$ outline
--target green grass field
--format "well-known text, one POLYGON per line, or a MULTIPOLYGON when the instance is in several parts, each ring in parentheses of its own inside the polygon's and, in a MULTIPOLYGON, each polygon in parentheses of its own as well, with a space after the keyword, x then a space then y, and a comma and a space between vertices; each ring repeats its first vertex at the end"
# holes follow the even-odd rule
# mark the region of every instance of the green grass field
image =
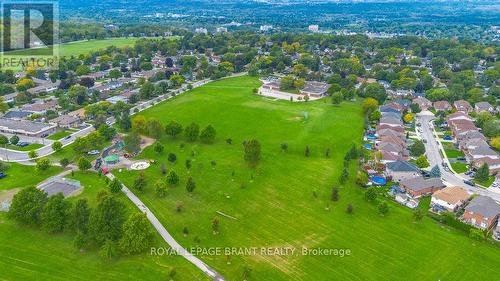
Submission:
POLYGON ((462 151, 454 149, 445 149, 446 156, 449 158, 457 158, 464 157, 464 153, 462 151))
POLYGON ((52 140, 56 140, 56 141, 61 139, 72 134, 74 132, 67 130, 62 130, 53 134, 46 138, 52 140))
MULTIPOLYGON (((144 193, 138 195, 184 247, 293 247, 350 249, 352 254, 348 257, 303 255, 239 255, 227 256, 199 255, 203 260, 218 270, 228 280, 240 280, 245 266, 252 268, 251 280, 400 280, 403 275, 405 280, 493 280, 499 275, 495 269, 500 257, 500 247, 473 241, 465 234, 445 227, 428 218, 418 223, 412 223, 412 211, 391 202, 389 214, 383 217, 378 214, 376 205, 364 201, 364 191, 352 182, 342 186, 338 184, 344 155, 353 142, 360 144, 363 126, 362 110, 358 103, 344 103, 340 106, 331 106, 328 100, 303 103, 291 103, 287 101, 275 101, 252 95, 252 89, 260 85, 256 78, 240 77, 208 84, 140 113, 148 118, 157 118, 165 124, 174 119, 186 125, 195 120, 202 128, 211 123, 217 131, 215 144, 188 143, 183 137, 173 140, 166 137, 161 140, 166 150, 158 156, 150 146, 137 158, 156 159, 181 175, 181 182, 178 186, 170 188, 165 199, 156 198, 153 182, 162 177, 159 164, 144 171, 149 184, 144 193), (243 160, 242 141, 255 137, 262 143, 262 160, 256 169, 249 168, 243 160), (192 176, 198 185, 192 196, 188 196, 185 186, 187 176, 192 176), (329 201, 332 185, 340 188, 340 200, 336 202, 329 201), (216 216, 220 221, 220 233, 215 236, 212 231, 212 221, 216 216), (176 164, 167 164, 167 155, 170 151, 178 155, 176 164), (191 159, 193 164, 189 173, 184 166, 185 159, 191 159), (353 204, 354 213, 348 215, 345 211, 347 204, 353 204), (280 144, 286 142, 289 146, 288 153, 281 152, 280 144), (303 153, 306 146, 310 146, 311 156, 307 159, 303 153), (332 152, 331 158, 325 158, 324 153, 328 147, 332 152), (186 226, 190 234, 184 238, 181 230, 186 226), (175 207, 183 204, 183 211, 179 213, 175 207), (225 143, 226 138, 232 138, 232 144, 225 143), (220 216, 217 211, 235 218, 220 216), (214 167, 210 166, 213 159, 218 164, 214 167)), ((116 175, 131 187, 139 172, 115 171, 116 175)), ((354 164, 350 175, 355 173, 354 164)))
MULTIPOLYGON (((73 235, 68 233, 53 235, 47 234, 42 230, 20 225, 6 218, 5 213, 0 213, 0 270, 2 279, 7 280, 139 280, 167 280, 169 272, 174 268, 177 274, 175 280, 207 280, 205 276, 192 265, 179 256, 153 256, 148 253, 130 256, 123 256, 110 261, 104 260, 98 256, 98 250, 94 249, 82 252, 73 247, 73 235)), ((96 197, 97 192, 106 186, 104 176, 100 177, 94 173, 86 173, 76 172, 72 178, 80 181, 85 190, 78 196, 71 198, 72 202, 82 198, 87 198, 92 207, 97 206, 96 197)), ((129 214, 139 211, 123 194, 119 194, 119 199, 127 205, 129 214)), ((167 247, 158 234, 153 247, 167 247)))
POLYGON ((36 171, 35 166, 27 166, 15 163, 7 163, 11 167, 5 171, 8 176, 0 180, 0 190, 4 190, 16 188, 23 188, 29 186, 33 186, 50 177, 62 172, 63 168, 53 166, 46 171, 40 172, 36 171))
POLYGON ((468 165, 464 163, 458 162, 454 162, 456 163, 451 163, 451 165, 453 169, 456 173, 464 173, 468 170, 467 167, 468 165))
POLYGON ((488 188, 492 185, 495 180, 495 176, 490 176, 487 181, 481 182, 475 179, 472 181, 484 187, 488 188))
POLYGON ((29 151, 38 149, 44 146, 43 144, 34 143, 30 143, 30 144, 24 147, 22 147, 14 145, 10 145, 10 144, 6 146, 7 149, 19 151, 29 151))

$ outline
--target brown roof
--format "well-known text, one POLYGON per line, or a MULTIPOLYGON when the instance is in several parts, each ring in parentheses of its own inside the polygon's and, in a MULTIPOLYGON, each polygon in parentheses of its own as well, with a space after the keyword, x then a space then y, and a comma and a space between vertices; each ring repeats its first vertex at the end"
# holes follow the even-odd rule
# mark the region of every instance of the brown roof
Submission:
POLYGON ((434 102, 434 108, 437 110, 446 110, 451 109, 451 106, 448 101, 438 101, 434 102))
POLYGON ((443 189, 436 191, 433 195, 434 198, 444 201, 451 204, 455 204, 461 201, 465 201, 469 199, 471 196, 466 190, 460 187, 453 186, 451 187, 447 187, 443 189))

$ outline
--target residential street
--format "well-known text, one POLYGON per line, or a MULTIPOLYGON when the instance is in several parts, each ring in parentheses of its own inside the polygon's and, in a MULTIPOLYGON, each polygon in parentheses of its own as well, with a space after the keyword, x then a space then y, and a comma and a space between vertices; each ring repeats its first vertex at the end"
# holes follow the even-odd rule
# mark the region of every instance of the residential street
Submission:
MULTIPOLYGON (((139 208, 141 212, 145 213, 147 217, 157 231, 162 237, 168 245, 180 255, 186 259, 197 267, 213 279, 214 280, 221 281, 225 280, 221 275, 207 265, 202 261, 181 246, 170 234, 156 217, 145 205, 139 198, 124 185, 122 185, 122 192, 139 208)), ((113 174, 109 173, 106 175, 111 181, 115 178, 113 174)))
POLYGON ((417 115, 417 122, 421 124, 422 133, 420 134, 423 140, 426 140, 425 146, 426 148, 426 155, 431 167, 438 165, 441 171, 441 176, 444 182, 449 186, 458 186, 476 194, 485 195, 490 197, 500 202, 500 194, 497 189, 486 189, 476 186, 471 186, 464 183, 465 178, 450 171, 445 171, 441 163, 445 162, 451 168, 449 161, 441 156, 440 151, 442 149, 441 144, 438 144, 434 131, 431 127, 431 121, 436 118, 429 112, 422 112, 417 115))

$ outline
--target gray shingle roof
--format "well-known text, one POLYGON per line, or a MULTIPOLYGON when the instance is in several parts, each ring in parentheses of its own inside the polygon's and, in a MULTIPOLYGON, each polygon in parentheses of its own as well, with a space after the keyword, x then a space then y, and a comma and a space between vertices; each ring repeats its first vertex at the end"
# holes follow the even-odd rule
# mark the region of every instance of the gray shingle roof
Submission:
POLYGON ((465 208, 466 211, 477 213, 489 218, 495 217, 496 215, 500 214, 500 204, 499 204, 491 198, 487 196, 478 196, 471 200, 471 201, 465 208))
POLYGON ((392 171, 397 172, 417 172, 420 170, 414 165, 406 161, 400 161, 402 160, 399 161, 391 162, 387 164, 387 168, 392 171))
POLYGON ((442 187, 444 188, 445 186, 441 180, 442 179, 436 178, 425 179, 421 178, 412 178, 414 179, 409 179, 401 182, 401 184, 410 189, 416 191, 422 190, 431 187, 442 187))

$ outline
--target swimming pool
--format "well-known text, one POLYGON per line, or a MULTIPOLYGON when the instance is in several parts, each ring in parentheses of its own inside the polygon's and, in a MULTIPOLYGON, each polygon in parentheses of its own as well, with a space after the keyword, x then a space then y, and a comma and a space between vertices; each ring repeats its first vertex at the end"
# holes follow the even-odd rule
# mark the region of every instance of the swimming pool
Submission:
POLYGON ((381 176, 373 176, 371 180, 374 184, 382 186, 387 184, 387 182, 385 178, 381 176))

